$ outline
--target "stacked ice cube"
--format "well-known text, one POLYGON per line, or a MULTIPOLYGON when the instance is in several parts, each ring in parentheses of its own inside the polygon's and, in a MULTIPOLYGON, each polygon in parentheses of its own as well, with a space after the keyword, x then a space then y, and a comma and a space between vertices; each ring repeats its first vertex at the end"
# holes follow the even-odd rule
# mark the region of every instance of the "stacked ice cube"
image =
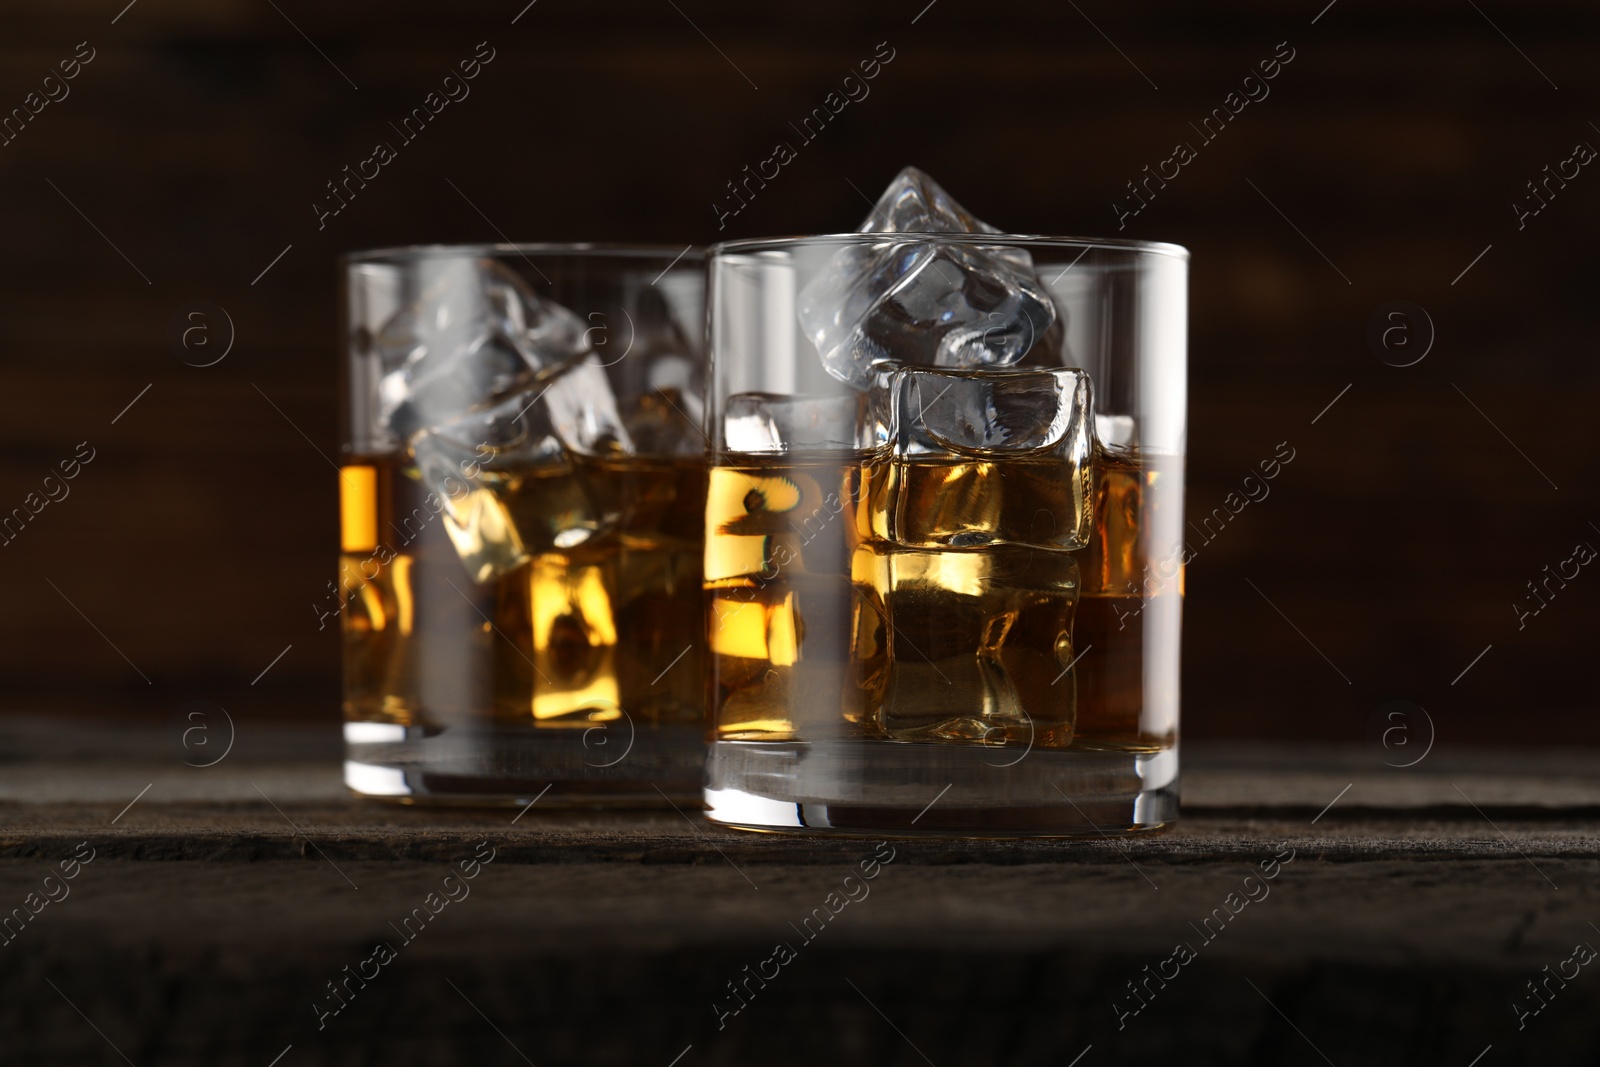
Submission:
POLYGON ((704 443, 697 424, 700 401, 699 370, 664 309, 629 316, 628 352, 602 358, 594 344, 594 329, 583 317, 534 291, 522 277, 499 261, 456 256, 425 257, 416 267, 421 281, 418 299, 395 314, 373 337, 384 369, 379 385, 379 418, 406 446, 423 481, 441 502, 445 527, 470 574, 480 583, 504 575, 538 552, 571 548, 594 537, 615 519, 574 474, 574 458, 699 453, 704 443), (606 367, 631 354, 649 377, 631 402, 619 408, 606 367), (507 509, 507 489, 536 482, 539 498, 536 508, 507 509))
POLYGON ((849 243, 797 295, 796 315, 827 373, 850 388, 831 398, 741 394, 727 400, 723 439, 731 452, 784 453, 855 448, 878 473, 868 478, 870 535, 859 542, 850 570, 863 605, 853 631, 877 633, 890 649, 874 682, 878 728, 901 740, 1032 741, 1038 725, 1060 744, 1072 729, 1071 624, 1080 584, 1074 555, 1091 537, 1092 424, 1088 375, 1063 365, 1056 310, 1025 248, 931 236, 998 233, 971 215, 921 171, 907 167, 889 187, 859 230, 883 239, 849 243))
MULTIPOLYGON (((884 238, 847 244, 798 294, 796 312, 801 329, 814 345, 826 372, 850 388, 825 397, 743 392, 728 398, 723 415, 723 438, 728 451, 761 454, 883 448, 902 461, 953 468, 947 476, 971 475, 968 495, 945 501, 963 516, 945 531, 938 509, 908 508, 903 498, 890 507, 884 535, 921 548, 1013 544, 1068 551, 1085 546, 1089 532, 1088 473, 1093 436, 1088 374, 1062 365, 1057 312, 1024 247, 932 239, 929 235, 995 234, 920 170, 909 166, 895 178, 858 231, 884 238), (1056 481, 1055 492, 1025 476, 1031 470, 1056 481), (1028 494, 1042 492, 1025 521, 1014 517, 1029 506, 1028 494), (1006 462, 1004 477, 982 466, 1006 462)), ((899 494, 910 493, 914 479, 896 477, 899 494)))
POLYGON ((1055 323, 1057 315, 1025 249, 937 242, 892 235, 998 233, 995 228, 976 219, 919 169, 909 166, 894 179, 857 232, 886 235, 883 241, 850 245, 799 295, 798 315, 803 332, 813 341, 829 374, 859 389, 869 388, 876 368, 883 363, 946 368, 1006 367, 1018 363, 1055 323))

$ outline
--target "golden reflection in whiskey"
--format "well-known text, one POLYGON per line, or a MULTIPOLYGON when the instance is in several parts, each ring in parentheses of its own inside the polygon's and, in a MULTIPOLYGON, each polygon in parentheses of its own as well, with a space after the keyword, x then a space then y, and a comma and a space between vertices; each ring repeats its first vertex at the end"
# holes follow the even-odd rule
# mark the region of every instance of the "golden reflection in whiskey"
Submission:
POLYGON ((704 463, 701 458, 584 457, 557 468, 488 472, 453 499, 429 493, 414 469, 394 458, 352 460, 341 470, 341 592, 347 720, 426 726, 473 721, 544 728, 589 726, 628 715, 637 726, 699 723, 703 717, 702 554, 704 463), (609 520, 590 529, 573 521, 582 512, 604 511, 609 520))
MULTIPOLYGON (((1092 467, 1075 472, 1057 460, 896 459, 878 454, 739 457, 739 464, 712 467, 707 496, 705 569, 714 737, 721 740, 812 740, 858 737, 911 741, 1154 750, 1174 741, 1163 710, 1151 715, 1144 672, 1147 628, 1175 631, 1181 580, 1142 593, 1151 510, 1168 489, 1156 464, 1101 452, 1092 467)), ((1157 688, 1169 688, 1175 717, 1176 677, 1156 679, 1157 688)))

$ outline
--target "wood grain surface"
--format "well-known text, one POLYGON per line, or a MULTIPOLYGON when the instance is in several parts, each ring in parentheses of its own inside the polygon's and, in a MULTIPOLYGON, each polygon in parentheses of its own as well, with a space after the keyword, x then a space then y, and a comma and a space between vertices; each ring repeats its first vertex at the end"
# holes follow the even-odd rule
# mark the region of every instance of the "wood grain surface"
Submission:
POLYGON ((216 767, 194 769, 164 730, 108 719, 67 732, 25 719, 0 732, 0 904, 38 912, 0 935, 0 1063, 266 1064, 291 1045, 283 1063, 672 1063, 828 1062, 1064 1064, 1092 1045, 1086 1062, 1311 1063, 1465 1064, 1491 1044, 1496 1063, 1580 1063, 1600 1049, 1600 984, 1585 968, 1517 1026, 1534 982, 1592 943, 1600 849, 1594 826, 1600 787, 1589 763, 1557 749, 1502 756, 1443 747, 1406 772, 1380 766, 1363 747, 1198 745, 1185 754, 1185 816, 1172 833, 1122 842, 867 840, 747 834, 715 828, 691 812, 425 809, 358 801, 341 793, 337 747, 322 729, 254 724, 216 767), (368 974, 336 1013, 326 983, 345 981, 347 965, 368 974), (1126 984, 1147 981, 1146 966, 1167 973, 1138 1011, 1126 984), (737 1012, 727 984, 747 981, 746 966, 766 971, 737 1012), (381 967, 359 967, 383 941, 397 957, 381 967), (765 965, 782 942, 796 955, 776 971, 765 965), (61 860, 93 853, 64 883, 61 860), (863 882, 861 860, 892 856, 863 882), (1196 958, 1168 963, 1180 943, 1196 958))

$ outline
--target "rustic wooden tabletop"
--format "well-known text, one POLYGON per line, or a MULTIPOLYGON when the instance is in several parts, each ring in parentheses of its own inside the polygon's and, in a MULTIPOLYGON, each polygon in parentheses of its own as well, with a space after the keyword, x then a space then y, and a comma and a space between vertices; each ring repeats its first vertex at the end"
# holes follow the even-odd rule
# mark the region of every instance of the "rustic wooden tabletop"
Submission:
POLYGON ((1114 842, 823 839, 744 834, 712 827, 690 811, 428 810, 353 800, 342 789, 336 729, 243 725, 229 757, 209 768, 187 767, 163 727, 11 718, 0 723, 0 920, 0 1061, 164 1064, 681 1063, 1157 1063, 1474 1064, 1594 1062, 1600 1051, 1600 966, 1586 966, 1600 942, 1600 767, 1591 751, 1436 750, 1411 769, 1388 767, 1381 749, 1193 744, 1185 752, 1184 821, 1162 836, 1114 842))

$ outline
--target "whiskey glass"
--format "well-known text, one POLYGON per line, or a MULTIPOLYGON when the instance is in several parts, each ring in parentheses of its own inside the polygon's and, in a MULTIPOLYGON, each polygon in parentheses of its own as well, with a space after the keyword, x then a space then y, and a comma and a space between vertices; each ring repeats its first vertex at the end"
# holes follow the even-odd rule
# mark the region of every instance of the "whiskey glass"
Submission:
POLYGON ((626 805, 699 800, 704 735, 703 646, 699 629, 706 440, 702 428, 704 263, 696 250, 573 245, 419 246, 351 254, 343 262, 343 418, 340 575, 328 604, 343 634, 345 781, 356 794, 414 801, 564 805, 626 805))
POLYGON ((712 441, 706 515, 707 657, 711 730, 704 793, 709 819, 737 828, 848 833, 1087 836, 1159 830, 1175 821, 1178 796, 1179 641, 1183 570, 1187 251, 1171 244, 975 233, 875 233, 721 243, 709 251, 707 429, 712 441))

